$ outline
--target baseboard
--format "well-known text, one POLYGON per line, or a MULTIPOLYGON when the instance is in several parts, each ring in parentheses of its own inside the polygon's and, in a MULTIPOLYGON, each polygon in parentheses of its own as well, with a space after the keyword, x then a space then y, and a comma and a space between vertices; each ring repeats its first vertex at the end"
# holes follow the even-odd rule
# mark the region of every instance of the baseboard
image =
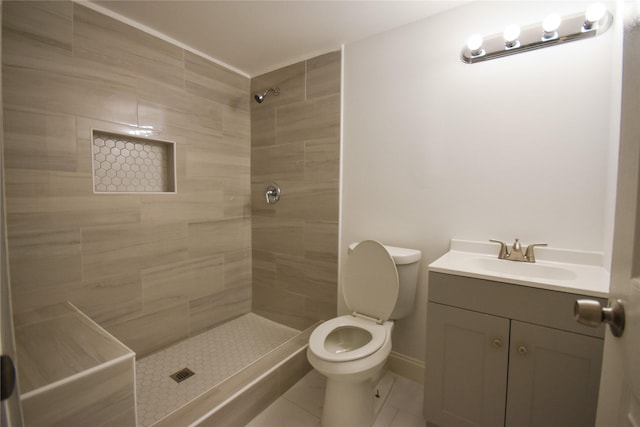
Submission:
POLYGON ((423 362, 405 355, 392 351, 389 357, 389 369, 396 374, 404 377, 421 384, 424 384, 424 375, 425 367, 423 362))

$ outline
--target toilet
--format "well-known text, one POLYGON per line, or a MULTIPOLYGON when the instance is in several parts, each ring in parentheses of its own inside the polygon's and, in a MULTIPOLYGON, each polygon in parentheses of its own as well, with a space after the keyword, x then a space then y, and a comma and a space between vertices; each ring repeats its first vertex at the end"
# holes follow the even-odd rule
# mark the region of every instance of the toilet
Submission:
POLYGON ((322 427, 370 427, 375 421, 373 380, 379 376, 391 351, 391 336, 395 319, 406 317, 413 310, 421 252, 417 250, 386 246, 376 241, 368 240, 350 245, 342 289, 345 303, 351 314, 340 316, 325 322, 315 328, 310 337, 307 357, 311 365, 327 379, 322 420, 322 427))

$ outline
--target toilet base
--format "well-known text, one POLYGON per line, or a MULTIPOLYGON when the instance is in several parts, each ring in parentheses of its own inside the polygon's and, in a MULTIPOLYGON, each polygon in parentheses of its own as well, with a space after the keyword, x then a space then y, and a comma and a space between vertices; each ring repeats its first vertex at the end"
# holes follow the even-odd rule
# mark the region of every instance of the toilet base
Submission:
POLYGON ((322 427, 370 427, 373 423, 375 419, 374 404, 374 395, 375 391, 372 386, 370 380, 350 382, 351 381, 340 381, 333 378, 327 378, 324 406, 322 417, 322 427))

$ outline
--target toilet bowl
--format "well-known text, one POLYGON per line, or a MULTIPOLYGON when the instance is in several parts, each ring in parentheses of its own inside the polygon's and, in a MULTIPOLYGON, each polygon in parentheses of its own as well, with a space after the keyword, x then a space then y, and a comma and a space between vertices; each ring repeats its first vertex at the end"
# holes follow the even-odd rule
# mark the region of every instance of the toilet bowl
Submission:
POLYGON ((385 246, 378 242, 370 240, 351 245, 342 289, 346 305, 352 313, 329 320, 316 327, 310 336, 307 356, 310 363, 318 372, 327 377, 327 383, 322 418, 322 427, 370 427, 375 420, 373 379, 379 377, 392 348, 391 336, 394 324, 390 317, 395 313, 408 314, 411 310, 417 282, 418 262, 422 254, 415 250, 385 246), (404 271, 399 280, 399 266, 411 271, 404 271), (399 302, 410 307, 399 307, 399 302))

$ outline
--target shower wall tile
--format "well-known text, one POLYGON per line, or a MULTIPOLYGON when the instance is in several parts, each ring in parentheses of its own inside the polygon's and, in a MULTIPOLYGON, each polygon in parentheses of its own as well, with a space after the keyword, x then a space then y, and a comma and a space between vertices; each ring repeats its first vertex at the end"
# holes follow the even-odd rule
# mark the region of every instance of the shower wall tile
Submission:
POLYGON ((186 302, 219 292, 224 289, 224 255, 193 259, 175 263, 169 263, 158 267, 142 270, 142 293, 145 310, 156 309, 186 302))
POLYGON ((173 131, 178 134, 196 131, 212 136, 222 135, 223 123, 223 109, 221 105, 203 98, 188 94, 183 90, 168 87, 153 81, 138 82, 138 113, 140 125, 153 126, 155 130, 173 131))
POLYGON ((304 253, 305 258, 313 260, 329 262, 337 265, 338 257, 338 248, 335 242, 338 238, 338 222, 318 221, 306 221, 304 231, 304 240, 305 244, 304 253))
POLYGON ((298 291, 310 296, 310 300, 331 304, 335 304, 335 282, 338 272, 337 263, 331 262, 312 260, 306 258, 304 262, 305 268, 305 281, 304 286, 300 287, 298 291))
POLYGON ((8 65, 40 69, 53 69, 63 61, 69 60, 72 55, 72 36, 73 3, 69 1, 40 1, 38 2, 8 2, 3 5, 3 45, 2 54, 4 64, 8 65))
POLYGON ((6 108, 61 114, 83 115, 89 117, 125 124, 137 124, 137 97, 133 87, 117 82, 88 77, 75 76, 73 64, 64 65, 69 69, 66 73, 7 67, 3 71, 3 100, 6 108))
POLYGON ((142 297, 142 288, 141 273, 136 272, 112 275, 91 280, 87 279, 72 287, 69 297, 65 300, 73 300, 75 305, 95 321, 102 325, 108 325, 124 318, 129 318, 142 313, 143 304, 142 297))
POLYGON ((333 52, 254 78, 251 83, 252 93, 278 85, 282 93, 278 96, 269 95, 262 104, 252 103, 252 161, 251 185, 253 268, 253 309, 256 313, 296 328, 305 328, 317 321, 335 316, 337 301, 337 264, 340 148, 339 143, 341 53, 333 52), (277 182, 283 192, 278 204, 265 204, 264 190, 269 182, 277 182))
POLYGON ((226 289, 235 288, 251 288, 251 250, 243 250, 237 252, 225 253, 224 258, 224 285, 226 289))
POLYGON ((237 217, 250 217, 251 213, 251 186, 249 177, 245 175, 245 177, 234 179, 225 178, 216 182, 216 186, 220 186, 223 188, 224 210, 223 216, 226 218, 237 217))
POLYGON ((253 243, 253 249, 259 250, 292 255, 300 254, 304 249, 304 220, 286 219, 271 217, 255 216, 252 221, 253 225, 252 231, 253 243))
POLYGON ((304 147, 305 156, 304 173, 306 179, 314 181, 334 181, 338 179, 340 167, 340 146, 339 137, 332 137, 328 138, 318 139, 311 141, 306 141, 304 147))
MULTIPOLYGON (((139 196, 124 196, 118 195, 111 198, 104 198, 92 197, 91 203, 87 203, 87 197, 69 196, 16 197, 7 203, 7 222, 10 235, 16 232, 39 231, 47 231, 53 229, 67 229, 79 227, 102 226, 116 224, 138 223, 140 218, 139 196)), ((91 178, 89 177, 89 185, 91 185, 91 178)))
POLYGON ((77 156, 75 133, 75 116, 63 116, 25 112, 6 109, 4 115, 6 122, 5 133, 6 137, 5 152, 7 159, 5 163, 6 168, 64 171, 75 171, 77 156))
POLYGON ((252 105, 251 118, 251 134, 252 148, 268 146, 275 144, 275 128, 276 124, 275 113, 275 107, 270 106, 259 108, 252 105))
POLYGON ((86 196, 92 195, 91 180, 91 176, 88 174, 69 172, 42 170, 13 169, 9 168, 5 165, 5 174, 4 178, 5 191, 8 198, 21 197, 25 198, 63 196, 71 197, 86 196))
POLYGON ((294 293, 285 290, 273 288, 254 283, 252 299, 253 297, 252 311, 257 314, 297 329, 303 329, 307 325, 315 323, 316 319, 329 319, 335 317, 336 307, 336 303, 335 299, 329 303, 319 300, 311 300, 302 294, 294 293))
POLYGON ((182 179, 177 194, 150 195, 140 198, 141 218, 143 222, 154 223, 163 223, 175 221, 197 222, 215 218, 220 219, 224 217, 225 204, 224 199, 224 189, 215 180, 207 179, 194 180, 182 179))
POLYGON ((251 132, 251 119, 249 114, 244 110, 223 105, 221 107, 222 121, 222 130, 225 141, 247 147, 249 150, 251 146, 250 140, 251 132))
POLYGON ((24 316, 29 317, 30 313, 38 311, 47 305, 53 304, 64 303, 72 300, 79 288, 80 282, 72 283, 66 282, 63 284, 42 288, 37 288, 27 291, 13 291, 12 296, 14 320, 16 321, 24 316))
POLYGON ((317 98, 329 95, 340 94, 341 84, 341 51, 333 52, 307 60, 307 84, 306 93, 307 99, 317 98))
POLYGON ((90 228, 82 231, 82 247, 83 251, 82 266, 83 278, 88 279, 103 277, 124 272, 132 272, 160 266, 180 260, 188 259, 187 243, 187 224, 182 223, 154 225, 142 224, 90 228))
POLYGON ((276 132, 276 143, 281 144, 292 142, 308 140, 313 140, 331 137, 338 137, 340 130, 340 95, 333 95, 328 97, 302 103, 297 103, 281 107, 277 109, 276 116, 277 125, 276 132))
POLYGON ((189 242, 188 250, 191 257, 199 257, 237 251, 249 248, 251 243, 251 223, 249 219, 245 218, 232 218, 218 221, 203 222, 197 223, 190 223, 188 228, 189 242))
POLYGON ((301 143, 289 143, 291 144, 277 145, 252 149, 252 159, 254 159, 251 165, 251 177, 254 182, 267 182, 286 179, 291 180, 299 180, 304 179, 305 165, 305 146, 301 143))
POLYGON ((153 352, 166 347, 189 336, 189 308, 188 303, 179 305, 153 312, 149 312, 121 322, 104 326, 106 330, 135 352, 138 359, 153 352))
POLYGON ((274 252, 258 250, 254 248, 252 252, 252 281, 253 285, 260 284, 267 287, 275 288, 276 284, 276 255, 274 252))
POLYGON ((211 139, 209 149, 196 149, 187 151, 187 177, 191 178, 214 177, 236 177, 239 179, 246 176, 250 173, 250 156, 248 147, 244 147, 232 144, 221 143, 211 139))
POLYGON ((17 233, 9 236, 9 255, 11 270, 11 276, 13 291, 19 293, 82 280, 81 261, 81 242, 79 230, 61 230, 31 233, 17 233))
POLYGON ((251 285, 251 215, 249 79, 74 2, 3 2, 3 91, 6 193, 14 308, 16 315, 56 302, 72 301, 140 354, 150 353, 215 323, 250 311, 251 285), (91 129, 127 134, 142 130, 151 131, 153 138, 176 142, 178 193, 170 195, 102 195, 92 193, 91 129))
POLYGON ((178 47, 135 28, 113 19, 105 20, 103 14, 77 4, 74 6, 73 39, 73 52, 75 58, 91 64, 92 68, 107 71, 116 78, 121 78, 128 83, 139 81, 155 81, 179 88, 184 88, 184 75, 183 50, 178 47))
POLYGON ((206 330, 251 311, 251 286, 245 286, 243 287, 226 289, 216 294, 209 295, 189 302, 189 320, 190 334, 193 335, 206 330))
POLYGON ((330 303, 335 302, 335 278, 337 274, 337 264, 331 263, 307 260, 303 257, 297 256, 278 255, 276 265, 277 287, 288 292, 299 294, 315 301, 322 301, 330 303))
POLYGON ((216 102, 246 111, 249 111, 249 97, 246 96, 249 89, 250 83, 247 79, 219 65, 213 63, 205 59, 185 50, 185 88, 188 93, 206 98, 216 102))

